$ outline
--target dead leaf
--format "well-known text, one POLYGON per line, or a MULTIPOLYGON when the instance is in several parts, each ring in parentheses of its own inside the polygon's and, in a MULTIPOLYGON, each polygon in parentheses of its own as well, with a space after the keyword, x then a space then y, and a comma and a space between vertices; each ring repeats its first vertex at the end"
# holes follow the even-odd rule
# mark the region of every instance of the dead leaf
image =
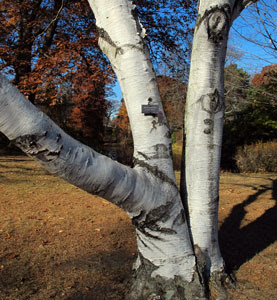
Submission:
POLYGON ((20 255, 18 254, 12 253, 14 254, 10 254, 7 258, 9 259, 13 259, 18 257, 20 255))

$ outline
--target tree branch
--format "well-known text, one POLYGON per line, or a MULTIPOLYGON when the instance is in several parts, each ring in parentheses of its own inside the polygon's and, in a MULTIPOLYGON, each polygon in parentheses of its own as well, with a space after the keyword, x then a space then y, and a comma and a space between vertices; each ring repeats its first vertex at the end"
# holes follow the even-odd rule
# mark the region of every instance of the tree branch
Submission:
POLYGON ((240 15, 243 10, 244 9, 250 5, 255 3, 260 0, 236 0, 233 8, 232 17, 232 21, 233 21, 240 15))
POLYGON ((275 50, 277 50, 277 46, 274 41, 271 35, 267 29, 267 28, 260 14, 260 11, 257 5, 255 5, 256 10, 259 17, 260 21, 262 24, 267 35, 267 36, 270 40, 275 50))
POLYGON ((60 7, 56 15, 51 21, 47 27, 40 33, 34 38, 37 38, 42 35, 49 30, 49 29, 53 24, 57 23, 58 18, 64 6, 64 0, 62 0, 61 6, 60 7))
POLYGON ((88 0, 91 6, 95 16, 100 37, 99 40, 100 47, 109 59, 118 78, 128 113, 134 142, 134 158, 138 161, 145 161, 149 167, 157 167, 159 172, 164 173, 168 177, 175 181, 173 170, 171 154, 171 138, 165 115, 163 110, 156 79, 150 59, 149 52, 145 41, 146 33, 138 18, 135 5, 130 0, 118 0, 114 1, 104 0, 88 0), (142 105, 146 105, 150 103, 157 108, 157 113, 151 114, 146 114, 142 113, 142 105))
POLYGON ((137 208, 142 206, 142 203, 147 204, 145 197, 152 200, 153 189, 151 179, 148 175, 118 163, 73 139, 60 129, 53 121, 40 111, 19 92, 5 77, 0 74, 0 131, 5 135, 24 151, 29 156, 38 162, 50 172, 92 194, 101 196, 132 214, 137 208))

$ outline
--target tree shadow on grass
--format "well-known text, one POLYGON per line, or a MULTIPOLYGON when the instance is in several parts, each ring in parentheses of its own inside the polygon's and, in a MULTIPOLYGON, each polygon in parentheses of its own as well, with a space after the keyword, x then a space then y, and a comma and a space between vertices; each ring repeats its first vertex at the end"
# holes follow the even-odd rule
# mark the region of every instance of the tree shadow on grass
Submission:
POLYGON ((245 201, 235 206, 228 217, 226 218, 219 231, 219 238, 222 254, 226 264, 227 270, 237 270, 243 264, 252 258, 257 254, 272 244, 277 240, 277 180, 270 179, 272 182, 272 187, 261 185, 254 194, 249 196, 245 201), (259 198, 257 197, 270 190, 272 190, 272 199, 275 203, 274 207, 267 209, 264 214, 251 223, 240 229, 241 223, 247 212, 245 208, 259 198))

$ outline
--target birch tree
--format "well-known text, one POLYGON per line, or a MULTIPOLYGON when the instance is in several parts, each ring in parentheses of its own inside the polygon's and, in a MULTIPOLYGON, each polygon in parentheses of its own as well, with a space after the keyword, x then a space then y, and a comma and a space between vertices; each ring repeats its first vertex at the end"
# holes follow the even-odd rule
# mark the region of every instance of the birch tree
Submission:
POLYGON ((0 76, 0 130, 28 155, 54 174, 92 194, 103 197, 126 211, 136 229, 138 256, 134 266, 134 280, 127 298, 131 300, 159 300, 207 299, 209 285, 224 284, 226 277, 224 263, 218 246, 217 225, 219 167, 224 107, 223 69, 229 30, 233 21, 251 1, 241 0, 208 0, 199 2, 198 15, 194 37, 185 122, 186 128, 185 167, 179 192, 173 170, 170 133, 161 103, 156 80, 145 40, 146 33, 138 18, 135 5, 129 0, 89 0, 97 22, 100 47, 109 59, 118 78, 127 109, 134 141, 134 168, 129 168, 100 154, 70 137, 34 106, 4 77, 0 76), (154 108, 154 112, 142 113, 142 104, 154 108))

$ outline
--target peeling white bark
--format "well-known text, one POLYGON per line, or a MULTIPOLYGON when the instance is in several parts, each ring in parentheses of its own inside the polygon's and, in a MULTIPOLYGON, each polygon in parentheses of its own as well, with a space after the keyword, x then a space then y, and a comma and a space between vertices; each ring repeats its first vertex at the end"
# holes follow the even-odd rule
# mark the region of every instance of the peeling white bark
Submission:
POLYGON ((155 76, 147 47, 144 40, 145 32, 136 16, 136 9, 130 0, 90 0, 89 2, 94 12, 96 19, 96 23, 99 29, 100 35, 99 45, 109 59, 118 78, 128 113, 134 142, 134 157, 138 165, 142 161, 151 166, 155 166, 170 178, 175 181, 172 165, 171 144, 171 138, 162 106, 155 76), (147 104, 150 99, 152 104, 159 106, 159 116, 146 116, 141 113, 141 106, 147 104))
POLYGON ((224 110, 224 66, 229 29, 237 11, 239 5, 243 5, 243 1, 227 0, 211 0, 209 1, 200 1, 197 22, 194 37, 187 100, 185 121, 186 149, 186 184, 184 181, 182 188, 186 189, 190 228, 193 244, 199 247, 206 258, 207 269, 212 272, 224 270, 224 263, 219 250, 217 226, 218 222, 219 177, 224 110))

